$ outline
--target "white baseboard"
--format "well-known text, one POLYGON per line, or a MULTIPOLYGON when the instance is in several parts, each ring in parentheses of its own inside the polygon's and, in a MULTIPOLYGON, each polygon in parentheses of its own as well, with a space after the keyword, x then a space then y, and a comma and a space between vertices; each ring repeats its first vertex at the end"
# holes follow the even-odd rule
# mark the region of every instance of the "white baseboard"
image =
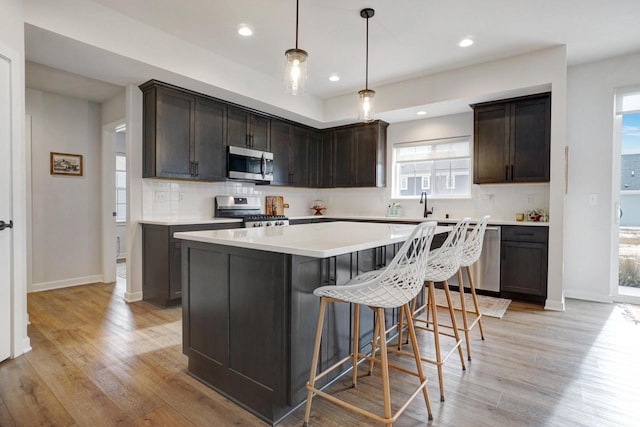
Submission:
POLYGON ((31 338, 27 337, 23 339, 22 352, 22 354, 24 354, 32 350, 32 348, 30 344, 30 339, 31 338))
POLYGON ((132 292, 134 293, 125 292, 124 297, 124 301, 128 303, 130 303, 140 301, 143 299, 143 294, 140 290, 139 292, 132 292))
POLYGON ((38 283, 31 284, 28 288, 27 292, 37 292, 56 289, 68 287, 88 284, 95 283, 103 283, 103 275, 93 275, 91 276, 79 277, 55 281, 38 283))
POLYGON ((579 290, 573 289, 565 289, 564 292, 565 298, 577 299, 603 303, 612 303, 613 301, 611 295, 591 292, 587 292, 579 290))
POLYGON ((560 311, 565 311, 565 306, 564 301, 556 301, 547 299, 545 302, 545 307, 544 305, 545 310, 560 311))

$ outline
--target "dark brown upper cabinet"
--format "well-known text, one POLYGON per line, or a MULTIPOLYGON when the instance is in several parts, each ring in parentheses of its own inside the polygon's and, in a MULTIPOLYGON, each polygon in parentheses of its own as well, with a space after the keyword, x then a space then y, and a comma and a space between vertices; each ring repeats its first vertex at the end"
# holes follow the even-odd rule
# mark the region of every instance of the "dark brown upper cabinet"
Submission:
POLYGON ((381 121, 375 121, 370 123, 361 123, 334 128, 330 131, 333 147, 333 163, 334 167, 333 176, 334 180, 333 187, 383 187, 387 184, 385 179, 386 157, 386 131, 388 123, 381 121))
POLYGON ((309 180, 310 175, 309 164, 309 151, 308 132, 306 128, 280 120, 272 120, 271 127, 271 148, 274 155, 274 178, 271 184, 276 185, 306 187, 310 187, 309 180))
POLYGON ((309 154, 309 158, 310 186, 318 188, 329 188, 333 186, 334 179, 333 176, 334 167, 333 160, 333 147, 330 131, 309 130, 308 136, 309 154))
POLYGON ((266 151, 270 151, 270 119, 265 117, 240 108, 228 107, 227 118, 227 145, 239 146, 266 151))
POLYGON ((348 125, 325 129, 316 129, 162 82, 150 80, 139 87, 143 92, 143 177, 215 181, 226 180, 226 150, 227 145, 240 146, 274 153, 274 185, 323 188, 344 187, 384 187, 386 163, 386 131, 388 123, 381 121, 348 125))
POLYGON ((143 177, 216 181, 225 179, 225 164, 224 141, 226 106, 200 98, 192 94, 161 85, 153 81, 142 85, 144 110, 143 139, 144 143, 143 156, 143 177))
POLYGON ((550 178, 550 134, 551 112, 550 93, 529 96, 472 105, 474 112, 474 184, 521 182, 548 182, 550 178))

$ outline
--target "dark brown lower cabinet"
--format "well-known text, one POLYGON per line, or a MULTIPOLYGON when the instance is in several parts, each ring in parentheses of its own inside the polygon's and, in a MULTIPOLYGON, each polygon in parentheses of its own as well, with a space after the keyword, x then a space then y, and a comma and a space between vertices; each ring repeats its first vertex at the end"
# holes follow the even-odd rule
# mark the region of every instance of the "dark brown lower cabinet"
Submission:
MULTIPOLYGON (((342 285, 360 272, 382 267, 394 257, 399 245, 391 245, 322 259, 187 241, 183 241, 182 253, 183 311, 183 351, 189 358, 188 369, 190 374, 271 424, 276 424, 306 399, 306 382, 308 378, 320 299, 312 291, 322 285, 342 285)), ((324 323, 319 369, 324 369, 351 353, 353 304, 329 304, 324 323)), ((374 321, 373 313, 367 307, 361 307, 360 349, 365 352, 370 352, 374 321)), ((389 322, 394 322, 395 310, 389 310, 385 319, 389 322)), ((323 385, 336 378, 336 374, 323 379, 323 385)), ((350 363, 345 363, 344 371, 350 367, 350 363)))
POLYGON ((548 252, 548 228, 531 226, 501 226, 501 295, 503 296, 543 303, 546 298, 547 292, 548 252))
POLYGON ((173 237, 173 233, 177 232, 235 228, 241 227, 241 223, 227 223, 223 224, 200 224, 168 226, 164 225, 142 224, 142 236, 143 299, 158 305, 167 306, 180 303, 180 299, 182 295, 182 275, 181 271, 182 265, 182 241, 173 237))

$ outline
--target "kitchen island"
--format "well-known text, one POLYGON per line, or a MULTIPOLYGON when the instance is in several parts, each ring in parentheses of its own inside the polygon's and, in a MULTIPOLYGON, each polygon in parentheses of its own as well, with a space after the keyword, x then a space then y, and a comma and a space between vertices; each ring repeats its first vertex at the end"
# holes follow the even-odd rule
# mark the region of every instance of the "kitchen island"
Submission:
MULTIPOLYGON (((183 240, 182 259, 183 352, 188 356, 188 370, 190 374, 271 424, 275 424, 304 402, 319 302, 312 291, 322 285, 343 285, 355 275, 386 266, 415 227, 411 225, 342 222, 334 222, 280 227, 220 230, 175 233, 174 237, 183 240)), ((333 304, 324 325, 319 369, 324 369, 350 353, 352 305, 346 304, 333 304)), ((374 321, 372 311, 361 308, 360 352, 370 352, 374 321)), ((395 310, 388 309, 386 322, 393 322, 396 316, 395 310)), ((324 379, 325 385, 337 377, 337 373, 324 379)), ((439 233, 449 229, 441 226, 439 233)), ((343 372, 351 366, 346 362, 343 372)))

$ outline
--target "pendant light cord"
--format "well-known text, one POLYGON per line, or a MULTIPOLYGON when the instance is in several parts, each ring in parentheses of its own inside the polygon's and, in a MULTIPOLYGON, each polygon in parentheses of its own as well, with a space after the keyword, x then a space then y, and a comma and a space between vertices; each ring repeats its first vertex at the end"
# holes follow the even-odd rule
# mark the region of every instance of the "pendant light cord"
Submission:
POLYGON ((296 0, 296 40, 295 45, 296 51, 298 48, 298 29, 299 11, 299 0, 296 0))
POLYGON ((366 59, 365 86, 365 90, 368 90, 368 55, 369 29, 368 24, 369 18, 367 15, 366 22, 366 59))

